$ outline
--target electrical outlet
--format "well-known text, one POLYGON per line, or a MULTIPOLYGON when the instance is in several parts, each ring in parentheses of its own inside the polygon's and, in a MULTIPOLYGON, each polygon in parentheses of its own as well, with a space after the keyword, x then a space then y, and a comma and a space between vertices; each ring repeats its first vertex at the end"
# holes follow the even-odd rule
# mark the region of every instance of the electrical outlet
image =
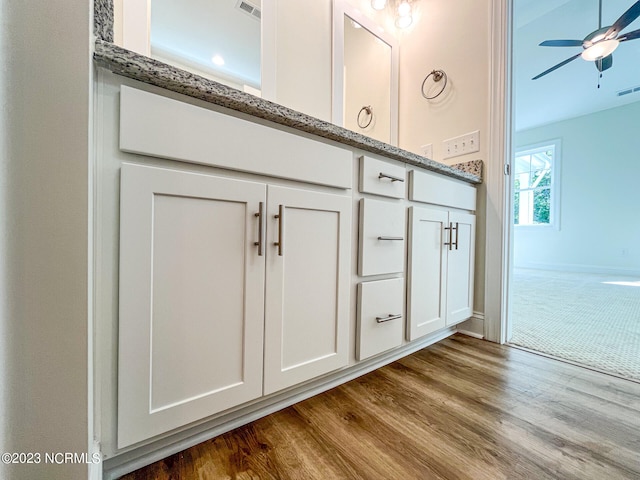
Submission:
POLYGON ((477 152, 480 150, 479 132, 477 129, 476 131, 443 141, 443 158, 445 159, 467 154, 477 152))
POLYGON ((422 145, 420 148, 423 156, 429 158, 429 159, 433 159, 433 144, 429 143, 431 144, 422 145))

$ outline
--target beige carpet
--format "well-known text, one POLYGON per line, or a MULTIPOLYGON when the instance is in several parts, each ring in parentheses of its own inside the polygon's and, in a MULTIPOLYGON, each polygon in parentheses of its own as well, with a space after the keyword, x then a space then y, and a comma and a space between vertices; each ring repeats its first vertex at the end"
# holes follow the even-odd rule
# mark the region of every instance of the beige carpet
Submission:
POLYGON ((517 269, 512 278, 512 336, 510 343, 625 377, 640 381, 640 277, 634 277, 543 271, 539 270, 517 269))

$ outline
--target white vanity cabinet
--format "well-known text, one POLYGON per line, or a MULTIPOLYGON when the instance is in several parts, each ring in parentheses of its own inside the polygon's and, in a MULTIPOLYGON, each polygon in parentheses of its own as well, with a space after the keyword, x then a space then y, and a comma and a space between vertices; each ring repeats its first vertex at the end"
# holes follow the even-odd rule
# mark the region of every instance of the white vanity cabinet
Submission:
POLYGON ((364 155, 359 158, 358 191, 364 194, 372 194, 386 199, 359 198, 359 224, 358 275, 362 277, 387 275, 395 277, 361 282, 357 285, 357 321, 356 360, 361 361, 401 346, 404 338, 405 309, 404 278, 398 276, 405 270, 406 218, 406 170, 405 165, 364 155))
POLYGON ((345 366, 348 362, 350 265, 351 237, 351 197, 280 187, 268 186, 267 248, 264 393, 269 394, 345 366))
POLYGON ((147 163, 154 158, 176 160, 171 168, 121 163, 119 274, 117 448, 127 447, 346 366, 349 362, 352 205, 351 187, 352 155, 349 150, 123 85, 120 90, 119 151, 145 156, 132 159, 147 163), (242 171, 215 176, 202 167, 197 174, 182 162, 242 171))
POLYGON ((121 168, 120 230, 118 401, 118 447, 124 447, 258 397, 262 394, 263 319, 265 256, 259 256, 254 242, 260 238, 258 213, 266 198, 266 188, 263 184, 128 164, 121 168))
POLYGON ((351 197, 124 163, 121 173, 120 294, 118 382, 118 447, 124 447, 339 368, 348 364, 351 197))
POLYGON ((471 316, 473 284, 473 260, 475 188, 422 170, 409 171, 403 162, 367 155, 355 157, 353 149, 227 113, 216 107, 182 100, 107 81, 104 105, 112 122, 105 124, 98 178, 98 237, 102 245, 97 254, 98 356, 101 360, 102 445, 115 466, 120 455, 166 448, 207 431, 222 430, 344 381, 361 369, 384 364, 450 334, 450 326, 471 316))
POLYGON ((425 199, 445 206, 410 206, 409 211, 409 230, 407 288, 408 339, 413 340, 446 327, 454 325, 471 317, 473 312, 474 261, 475 243, 475 215, 463 210, 475 210, 475 187, 441 178, 423 177, 427 173, 411 171, 410 199, 417 200, 425 199), (447 203, 459 208, 446 208, 447 203))

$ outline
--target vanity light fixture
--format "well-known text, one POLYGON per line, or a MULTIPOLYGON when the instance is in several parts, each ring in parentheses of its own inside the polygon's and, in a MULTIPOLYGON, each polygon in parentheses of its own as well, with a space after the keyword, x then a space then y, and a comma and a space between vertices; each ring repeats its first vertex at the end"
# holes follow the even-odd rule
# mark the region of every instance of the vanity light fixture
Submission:
POLYGON ((411 25, 413 21, 412 10, 412 6, 409 2, 409 0, 401 0, 397 7, 397 15, 395 21, 396 27, 401 29, 406 28, 411 25))
POLYGON ((371 0, 371 7, 375 10, 381 11, 388 7, 392 10, 395 18, 395 26, 401 29, 406 28, 413 23, 413 17, 412 0, 388 0, 371 0))
POLYGON ((411 13, 411 6, 408 1, 404 0, 398 5, 397 10, 398 15, 401 17, 409 16, 411 13))
POLYGON ((223 57, 217 54, 213 56, 211 60, 215 65, 221 66, 225 64, 223 57))
POLYGON ((412 16, 411 15, 407 15, 405 16, 398 16, 395 21, 395 25, 396 27, 401 29, 406 28, 412 24, 413 20, 412 16))

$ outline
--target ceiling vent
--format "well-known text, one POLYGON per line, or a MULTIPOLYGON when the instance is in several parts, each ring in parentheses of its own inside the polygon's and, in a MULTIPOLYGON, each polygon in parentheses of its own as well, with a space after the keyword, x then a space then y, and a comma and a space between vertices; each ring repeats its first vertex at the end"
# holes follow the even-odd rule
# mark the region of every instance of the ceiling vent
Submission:
POLYGON ((634 87, 630 87, 628 88, 617 92, 617 96, 622 96, 627 95, 632 93, 636 93, 640 92, 640 86, 636 86, 634 87))
POLYGON ((236 6, 236 8, 257 20, 261 20, 261 12, 260 8, 245 0, 239 0, 236 6))

